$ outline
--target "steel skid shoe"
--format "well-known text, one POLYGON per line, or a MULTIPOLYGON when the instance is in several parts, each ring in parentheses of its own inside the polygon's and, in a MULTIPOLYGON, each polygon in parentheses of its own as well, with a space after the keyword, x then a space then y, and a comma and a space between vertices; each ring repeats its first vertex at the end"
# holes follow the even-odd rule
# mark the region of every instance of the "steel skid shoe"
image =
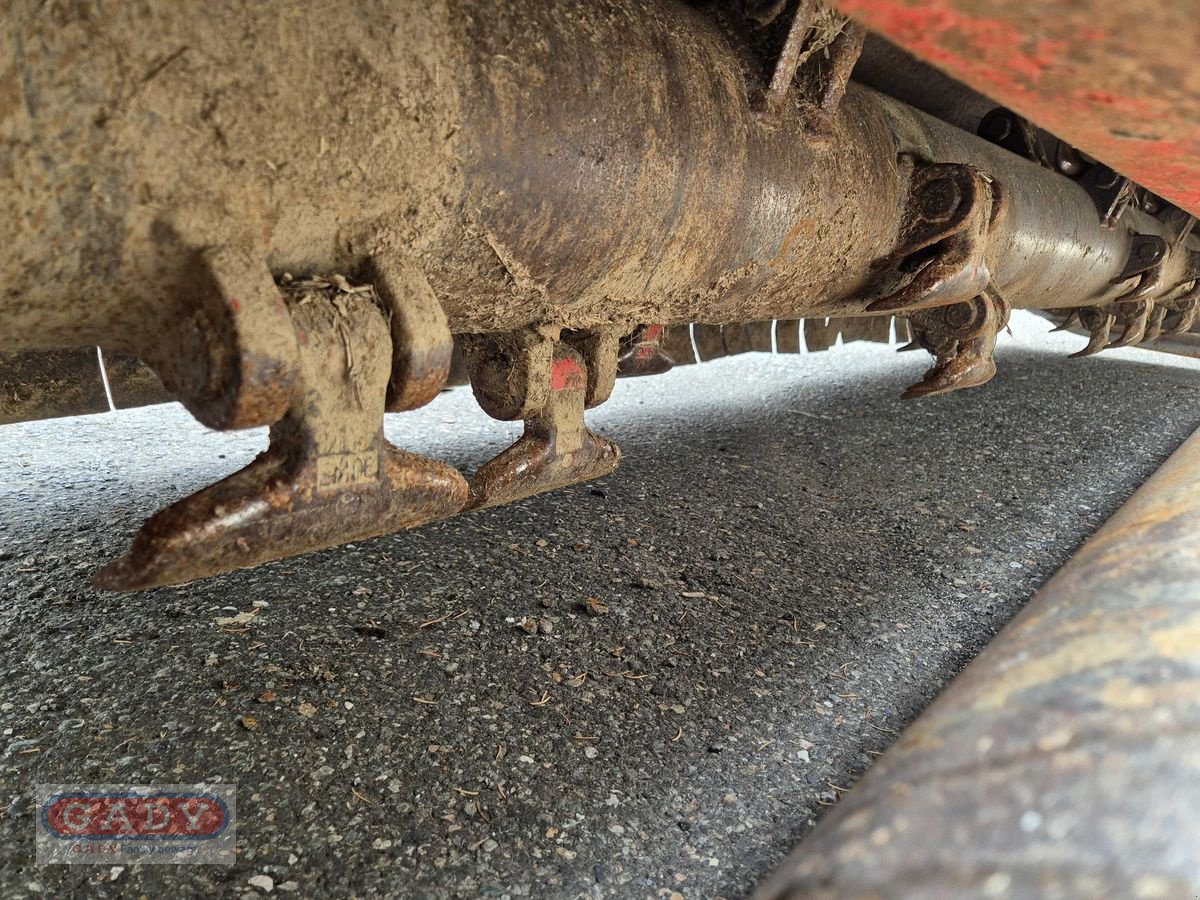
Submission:
POLYGON ((837 113, 846 91, 851 74, 863 50, 866 33, 862 27, 847 19, 839 33, 825 50, 824 59, 818 58, 817 62, 820 67, 812 107, 806 111, 806 130, 811 140, 824 141, 832 137, 837 113))
POLYGON ((352 288, 343 279, 294 282, 282 286, 299 349, 299 369, 286 415, 271 427, 269 447, 247 467, 159 512, 143 525, 128 553, 95 575, 96 586, 111 590, 135 590, 180 583, 297 554, 396 531, 451 515, 463 508, 469 496, 466 480, 452 467, 396 448, 382 436, 384 408, 410 408, 428 401, 444 383, 450 355, 451 335, 431 293, 416 292, 394 273, 380 272, 374 287, 352 288), (412 333, 413 345, 392 354, 394 334, 412 333))
POLYGON ((994 350, 998 334, 1007 325, 1010 313, 1008 305, 993 287, 970 301, 913 313, 909 320, 916 342, 935 356, 936 362, 920 382, 908 388, 902 395, 902 400, 939 395, 962 389, 980 386, 991 380, 995 374, 994 350))
POLYGON ((589 432, 584 421, 584 411, 605 401, 612 391, 617 369, 618 339, 615 334, 560 334, 556 328, 545 331, 532 329, 504 334, 466 336, 460 340, 474 393, 483 410, 498 420, 524 420, 524 434, 514 444, 480 468, 471 482, 471 507, 482 509, 607 475, 617 467, 621 454, 616 444, 589 432))

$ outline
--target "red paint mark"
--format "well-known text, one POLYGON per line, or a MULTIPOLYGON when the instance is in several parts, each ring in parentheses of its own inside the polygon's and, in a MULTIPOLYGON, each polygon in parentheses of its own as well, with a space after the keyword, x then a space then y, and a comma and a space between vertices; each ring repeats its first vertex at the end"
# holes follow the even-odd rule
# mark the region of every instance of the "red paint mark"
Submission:
POLYGON ((660 340, 663 330, 663 326, 659 324, 652 324, 647 326, 642 339, 645 341, 656 342, 660 340))
POLYGON ((230 298, 229 303, 230 307, 235 313, 240 311, 241 307, 241 301, 236 298, 230 298))
POLYGON ((555 360, 550 375, 550 384, 551 390, 556 392, 566 390, 581 390, 586 388, 586 373, 578 361, 572 355, 555 360))

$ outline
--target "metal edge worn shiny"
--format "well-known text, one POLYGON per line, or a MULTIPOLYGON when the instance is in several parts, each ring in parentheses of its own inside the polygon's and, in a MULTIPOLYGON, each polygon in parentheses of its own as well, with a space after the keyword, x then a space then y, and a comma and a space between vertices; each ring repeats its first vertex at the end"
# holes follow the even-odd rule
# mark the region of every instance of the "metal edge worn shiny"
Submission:
POLYGON ((1028 605, 915 722, 756 893, 757 900, 838 897, 1180 897, 1200 894, 1200 656, 1200 443, 1200 431, 1187 441, 1032 599, 1028 605))

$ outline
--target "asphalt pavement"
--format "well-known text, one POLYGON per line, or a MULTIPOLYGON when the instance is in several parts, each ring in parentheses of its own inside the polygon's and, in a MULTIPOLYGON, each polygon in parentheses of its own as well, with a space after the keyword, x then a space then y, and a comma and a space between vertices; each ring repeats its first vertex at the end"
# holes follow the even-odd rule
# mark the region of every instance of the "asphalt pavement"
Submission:
MULTIPOLYGON (((1200 424, 1200 364, 1131 349, 1068 361, 1083 338, 1046 334, 1047 323, 1020 315, 999 348, 1000 375, 985 388, 916 403, 897 399, 929 359, 862 342, 802 356, 747 355, 619 383, 612 401, 589 416, 593 428, 623 446, 624 463, 607 479, 422 528, 175 588, 120 596, 90 588, 90 573, 125 549, 144 515, 246 464, 265 444, 265 431, 212 434, 172 406, 0 428, 0 892, 3 896, 732 897, 745 896, 1089 534, 1200 424), (36 866, 33 785, 46 782, 161 783, 227 782, 237 785, 238 864, 231 866, 36 866)), ((387 434, 398 445, 473 470, 517 436, 517 426, 490 421, 461 389, 416 412, 388 417, 387 434)))

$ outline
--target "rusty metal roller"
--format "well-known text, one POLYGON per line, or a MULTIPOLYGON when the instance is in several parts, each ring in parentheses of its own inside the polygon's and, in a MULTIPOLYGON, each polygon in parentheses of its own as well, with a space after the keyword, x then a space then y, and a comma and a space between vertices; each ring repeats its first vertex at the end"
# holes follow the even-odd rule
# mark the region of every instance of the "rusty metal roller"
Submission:
POLYGON ((820 824, 756 895, 758 899, 896 897, 1192 897, 1200 893, 1200 564, 1195 538, 1200 529, 1200 435, 1194 435, 1032 600, 1024 611, 983 651, 820 824))
POLYGON ((218 428, 268 422, 281 416, 298 363, 289 323, 271 276, 340 271, 359 278, 412 265, 426 278, 455 333, 509 331, 525 327, 630 328, 638 322, 726 322, 859 315, 881 296, 879 261, 901 261, 911 213, 929 202, 909 195, 915 172, 930 164, 970 168, 974 192, 1005 214, 983 222, 981 205, 943 211, 962 228, 954 262, 975 267, 916 305, 954 301, 948 285, 977 286, 985 268, 1012 307, 1095 305, 1116 294, 1137 214, 1110 231, 1099 227, 1092 203, 1079 185, 853 83, 819 141, 810 138, 803 102, 785 102, 769 123, 756 115, 740 37, 723 30, 712 17, 676 0, 619 0, 497 4, 483 0, 342 4, 335 15, 316 2, 53 6, 20 0, 3 14, 0 51, 15 64, 4 77, 16 101, 0 112, 0 186, 9 212, 0 222, 0 349, 19 350, 99 345, 144 357, 193 412, 218 428))

